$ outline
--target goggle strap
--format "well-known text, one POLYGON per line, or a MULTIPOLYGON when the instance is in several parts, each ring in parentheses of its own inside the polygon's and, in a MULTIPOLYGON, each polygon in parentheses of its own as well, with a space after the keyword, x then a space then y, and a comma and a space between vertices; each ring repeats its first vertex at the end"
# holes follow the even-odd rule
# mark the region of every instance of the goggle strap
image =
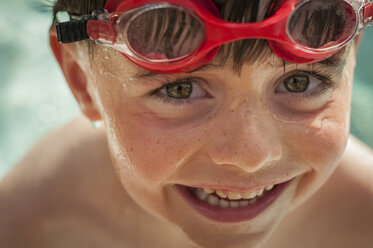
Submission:
POLYGON ((363 23, 367 25, 367 27, 368 27, 372 25, 373 21, 373 0, 371 0, 367 2, 367 4, 364 9, 364 19, 365 23, 363 23))
POLYGON ((85 40, 89 40, 90 38, 87 32, 87 23, 92 20, 97 20, 97 16, 102 13, 103 13, 107 12, 104 10, 94 10, 91 15, 76 16, 70 13, 69 12, 70 17, 73 15, 73 18, 79 18, 77 19, 65 22, 57 23, 56 25, 57 37, 59 42, 63 44, 64 43, 70 43, 85 40))
POLYGON ((75 20, 61 23, 57 23, 56 28, 58 41, 63 44, 64 43, 70 43, 89 39, 86 26, 88 21, 94 19, 92 18, 88 19, 80 20, 75 20))

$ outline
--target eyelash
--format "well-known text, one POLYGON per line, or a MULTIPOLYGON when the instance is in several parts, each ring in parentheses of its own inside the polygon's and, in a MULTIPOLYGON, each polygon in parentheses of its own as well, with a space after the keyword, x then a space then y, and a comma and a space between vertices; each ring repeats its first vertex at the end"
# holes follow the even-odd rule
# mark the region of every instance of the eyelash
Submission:
MULTIPOLYGON (((334 81, 334 75, 321 70, 316 69, 312 71, 294 71, 287 74, 280 78, 280 83, 284 83, 285 79, 296 76, 312 76, 323 82, 319 85, 322 85, 311 91, 306 93, 297 93, 287 92, 295 97, 299 97, 303 99, 307 99, 310 100, 318 97, 326 93, 327 90, 335 87, 336 83, 334 81)), ((182 108, 194 104, 193 100, 187 99, 179 99, 177 100, 169 97, 165 97, 158 92, 167 86, 172 84, 191 83, 196 83, 202 88, 200 84, 197 83, 195 79, 190 77, 186 78, 177 78, 176 80, 166 79, 166 82, 162 82, 162 87, 155 90, 150 94, 157 99, 166 104, 171 105, 177 108, 182 108)), ((277 82, 276 87, 280 84, 277 82)))
MULTIPOLYGON (((191 83, 197 84, 203 89, 200 84, 196 82, 197 80, 191 77, 187 77, 189 78, 178 78, 175 80, 166 79, 166 80, 167 81, 162 83, 163 86, 153 91, 151 95, 155 98, 158 99, 164 103, 169 105, 173 105, 173 107, 178 107, 180 108, 194 104, 193 100, 187 99, 179 99, 177 100, 169 97, 165 97, 159 93, 159 91, 169 85, 175 85, 185 83, 191 83)), ((206 93, 206 97, 210 96, 208 95, 210 94, 206 93)))
POLYGON ((285 75, 279 79, 279 83, 276 84, 276 88, 280 83, 284 83, 285 79, 297 76, 311 76, 316 78, 321 81, 320 86, 309 92, 303 93, 296 93, 288 92, 288 94, 290 94, 294 97, 300 98, 303 99, 311 100, 324 94, 327 90, 331 88, 335 88, 337 84, 334 80, 335 75, 318 69, 314 69, 313 71, 300 71, 302 70, 293 71, 285 75))
POLYGON ((182 107, 190 105, 194 104, 193 103, 192 101, 188 99, 176 100, 175 100, 171 98, 167 98, 157 95, 155 95, 155 99, 156 98, 160 100, 164 103, 169 105, 173 105, 175 107, 182 107))

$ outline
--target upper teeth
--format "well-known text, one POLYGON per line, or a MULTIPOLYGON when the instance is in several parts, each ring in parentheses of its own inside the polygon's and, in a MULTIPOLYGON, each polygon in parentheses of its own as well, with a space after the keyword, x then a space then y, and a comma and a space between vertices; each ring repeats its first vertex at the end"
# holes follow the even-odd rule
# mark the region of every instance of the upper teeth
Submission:
POLYGON ((249 192, 242 193, 234 192, 229 192, 227 193, 220 190, 216 190, 205 188, 203 188, 203 191, 207 194, 213 194, 215 191, 217 195, 222 198, 227 198, 230 200, 250 199, 252 199, 258 196, 261 196, 265 190, 268 191, 272 190, 274 186, 275 185, 265 186, 264 188, 249 192))

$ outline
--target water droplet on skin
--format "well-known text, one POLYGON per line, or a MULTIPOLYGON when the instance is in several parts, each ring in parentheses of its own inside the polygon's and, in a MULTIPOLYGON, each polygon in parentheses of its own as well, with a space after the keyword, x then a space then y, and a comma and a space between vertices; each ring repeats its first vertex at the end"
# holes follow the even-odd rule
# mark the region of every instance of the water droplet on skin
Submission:
POLYGON ((230 107, 232 111, 236 110, 239 104, 240 98, 241 97, 238 97, 234 99, 230 107))
MULTIPOLYGON (((127 153, 123 150, 121 148, 120 144, 113 127, 109 126, 108 126, 106 130, 109 138, 108 141, 115 158, 116 158, 117 162, 119 162, 121 166, 124 166, 130 168, 131 166, 131 164, 128 159, 127 153)), ((109 118, 108 119, 105 115, 104 118, 105 118, 107 122, 109 118)))
POLYGON ((304 121, 301 120, 301 121, 290 120, 283 118, 280 116, 278 116, 274 114, 272 114, 273 119, 278 120, 276 121, 280 121, 286 124, 291 124, 302 125, 304 121))

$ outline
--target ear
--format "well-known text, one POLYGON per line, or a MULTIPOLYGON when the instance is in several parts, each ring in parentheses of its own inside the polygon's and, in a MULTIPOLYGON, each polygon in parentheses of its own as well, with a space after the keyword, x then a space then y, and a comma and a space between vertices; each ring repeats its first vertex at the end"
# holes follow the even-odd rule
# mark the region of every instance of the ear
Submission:
POLYGON ((88 90, 88 83, 86 74, 79 64, 78 61, 78 57, 76 51, 77 48, 75 44, 65 44, 63 45, 58 42, 56 29, 54 24, 50 30, 50 45, 57 61, 59 64, 65 77, 72 92, 79 105, 82 112, 88 119, 92 121, 96 121, 101 120, 100 114, 96 107, 88 90))

